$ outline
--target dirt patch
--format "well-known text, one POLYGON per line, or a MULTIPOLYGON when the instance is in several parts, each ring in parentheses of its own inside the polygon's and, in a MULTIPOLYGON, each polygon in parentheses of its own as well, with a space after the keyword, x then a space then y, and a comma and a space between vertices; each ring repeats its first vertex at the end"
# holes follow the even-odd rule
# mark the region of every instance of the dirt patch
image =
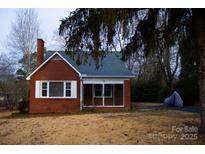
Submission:
POLYGON ((158 111, 151 111, 147 112, 139 111, 133 112, 111 113, 84 114, 74 115, 41 115, 16 117, 8 116, 12 113, 0 113, 0 144, 205 144, 205 135, 199 135, 194 129, 198 127, 200 121, 198 113, 191 113, 179 111, 167 110, 158 111), (185 131, 185 127, 189 129, 189 132, 185 131))

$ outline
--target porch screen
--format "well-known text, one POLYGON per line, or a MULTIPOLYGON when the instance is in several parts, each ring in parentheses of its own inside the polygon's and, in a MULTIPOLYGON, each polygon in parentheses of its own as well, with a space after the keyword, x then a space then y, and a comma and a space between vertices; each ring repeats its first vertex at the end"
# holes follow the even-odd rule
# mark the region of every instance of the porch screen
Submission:
POLYGON ((84 105, 87 106, 123 106, 123 84, 84 84, 83 93, 83 97, 84 105))
POLYGON ((92 90, 93 92, 92 88, 92 84, 85 84, 84 87, 84 94, 83 92, 84 96, 84 105, 86 106, 90 106, 94 105, 93 102, 93 97, 92 90))
POLYGON ((114 100, 114 105, 119 106, 119 105, 123 105, 123 84, 115 84, 114 87, 115 85, 114 90, 115 88, 114 92, 115 90, 114 94, 114 98, 115 102, 114 100))
POLYGON ((62 82, 50 82, 49 85, 49 96, 52 97, 63 97, 63 95, 64 83, 62 82))
POLYGON ((94 94, 93 101, 94 106, 102 106, 103 104, 103 85, 101 84, 95 84, 93 85, 94 91, 93 89, 94 94))
POLYGON ((105 84, 104 87, 104 105, 107 106, 113 106, 114 105, 114 101, 113 97, 112 93, 113 95, 113 86, 115 85, 109 84, 105 84))

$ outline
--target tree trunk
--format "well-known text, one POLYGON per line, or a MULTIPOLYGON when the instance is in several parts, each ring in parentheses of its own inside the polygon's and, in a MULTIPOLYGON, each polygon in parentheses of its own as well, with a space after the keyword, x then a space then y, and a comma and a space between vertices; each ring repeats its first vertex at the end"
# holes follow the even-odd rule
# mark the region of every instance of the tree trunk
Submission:
POLYGON ((199 79, 200 97, 200 107, 201 105, 200 114, 201 119, 200 132, 201 132, 205 133, 205 10, 203 9, 193 9, 193 24, 194 32, 196 40, 196 44, 199 56, 199 79))

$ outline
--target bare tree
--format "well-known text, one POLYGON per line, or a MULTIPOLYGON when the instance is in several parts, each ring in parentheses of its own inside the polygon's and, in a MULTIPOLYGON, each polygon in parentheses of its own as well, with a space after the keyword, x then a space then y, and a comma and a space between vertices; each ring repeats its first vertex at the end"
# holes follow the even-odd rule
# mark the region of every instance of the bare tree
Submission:
POLYGON ((57 50, 64 50, 65 49, 65 45, 66 43, 64 37, 60 36, 58 31, 56 30, 54 30, 53 33, 53 35, 51 39, 53 40, 49 42, 51 42, 50 46, 51 44, 53 48, 57 50))
POLYGON ((7 108, 11 108, 15 106, 16 98, 14 94, 14 92, 17 92, 15 86, 14 81, 15 83, 14 69, 14 65, 13 61, 9 55, 8 53, 1 53, 0 56, 0 93, 3 97, 4 99, 0 101, 1 106, 3 103, 7 108))
POLYGON ((1 53, 0 56, 0 80, 5 80, 3 79, 8 78, 6 77, 14 72, 14 63, 10 56, 9 55, 5 53, 1 53))
POLYGON ((8 45, 9 49, 11 49, 14 55, 19 55, 24 59, 22 63, 25 74, 27 75, 32 71, 31 64, 31 54, 35 51, 36 47, 36 40, 39 34, 39 27, 38 16, 35 10, 36 9, 17 9, 16 14, 16 20, 12 23, 12 27, 8 40, 8 45))

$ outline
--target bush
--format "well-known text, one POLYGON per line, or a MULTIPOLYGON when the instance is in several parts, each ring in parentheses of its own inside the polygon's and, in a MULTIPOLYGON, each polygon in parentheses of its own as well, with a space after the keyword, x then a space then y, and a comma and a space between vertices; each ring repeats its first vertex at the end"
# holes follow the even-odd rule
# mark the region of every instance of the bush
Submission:
POLYGON ((28 101, 22 100, 23 101, 19 101, 18 104, 18 110, 21 111, 19 112, 23 114, 28 113, 28 103, 29 105, 28 101))
POLYGON ((154 80, 144 81, 146 80, 142 80, 136 81, 138 80, 132 80, 131 92, 132 90, 131 97, 132 101, 149 102, 158 102, 159 100, 159 92, 161 88, 161 84, 158 81, 154 80))
POLYGON ((187 106, 192 105, 199 101, 199 88, 198 83, 196 80, 186 79, 182 79, 184 80, 180 80, 172 87, 174 87, 173 90, 170 88, 166 86, 162 86, 158 81, 152 80, 148 81, 142 80, 136 81, 138 80, 132 80, 131 91, 131 97, 132 101, 139 102, 162 102, 163 104, 164 99, 171 95, 174 92, 172 91, 177 91, 181 97, 184 102, 184 105, 187 106))
POLYGON ((164 87, 163 86, 159 92, 159 102, 163 103, 165 99, 165 98, 169 97, 172 93, 172 91, 169 87, 165 86, 164 87))
POLYGON ((137 80, 132 80, 131 83, 131 100, 133 101, 137 101, 137 89, 136 84, 137 86, 137 80))
POLYGON ((179 93, 181 97, 184 102, 184 105, 193 105, 194 103, 199 101, 199 89, 198 82, 196 80, 188 79, 184 79, 177 82, 177 83, 175 87, 174 86, 174 90, 175 90, 179 93))

